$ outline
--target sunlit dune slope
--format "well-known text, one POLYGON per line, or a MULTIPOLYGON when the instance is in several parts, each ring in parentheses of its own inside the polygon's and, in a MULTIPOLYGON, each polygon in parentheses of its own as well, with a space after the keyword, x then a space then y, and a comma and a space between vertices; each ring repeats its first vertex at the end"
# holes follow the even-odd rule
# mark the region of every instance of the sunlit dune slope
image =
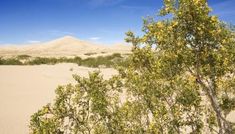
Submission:
POLYGON ((126 53, 130 53, 131 47, 130 45, 119 44, 111 45, 102 45, 89 42, 77 39, 77 38, 70 36, 66 36, 61 38, 53 40, 48 42, 35 44, 21 45, 10 45, 0 46, 0 56, 15 56, 20 55, 41 56, 52 57, 73 56, 84 56, 90 53, 94 55, 105 55, 115 53, 122 53, 120 54, 126 53))

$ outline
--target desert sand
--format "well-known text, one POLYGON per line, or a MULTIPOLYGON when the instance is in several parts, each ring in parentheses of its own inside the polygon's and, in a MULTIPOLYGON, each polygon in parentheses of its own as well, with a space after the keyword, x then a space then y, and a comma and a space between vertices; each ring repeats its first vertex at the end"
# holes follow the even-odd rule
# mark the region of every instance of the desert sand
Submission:
MULTIPOLYGON (((29 133, 28 125, 29 125, 30 116, 38 110, 43 106, 52 101, 55 96, 54 92, 57 86, 75 82, 72 77, 72 74, 77 74, 81 76, 87 77, 89 72, 91 72, 98 69, 84 67, 80 67, 74 64, 58 64, 56 65, 50 65, 28 66, 0 66, 0 76, 1 74, 0 83, 0 134, 25 134, 29 133)), ((117 73, 114 69, 108 68, 104 69, 100 69, 101 73, 103 74, 105 79, 106 79, 117 73)))

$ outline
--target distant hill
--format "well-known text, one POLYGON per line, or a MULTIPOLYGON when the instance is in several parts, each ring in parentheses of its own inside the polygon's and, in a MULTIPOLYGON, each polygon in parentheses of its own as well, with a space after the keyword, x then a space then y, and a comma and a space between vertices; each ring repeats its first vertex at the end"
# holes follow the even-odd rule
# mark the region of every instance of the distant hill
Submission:
POLYGON ((0 46, 0 56, 8 57, 9 56, 25 55, 36 56, 54 57, 71 56, 81 56, 81 57, 102 55, 106 55, 114 53, 119 53, 123 54, 126 53, 130 53, 131 47, 132 46, 120 44, 110 45, 102 45, 93 43, 86 41, 80 40, 74 37, 70 36, 67 36, 47 42, 35 44, 22 45, 18 45, 0 46))

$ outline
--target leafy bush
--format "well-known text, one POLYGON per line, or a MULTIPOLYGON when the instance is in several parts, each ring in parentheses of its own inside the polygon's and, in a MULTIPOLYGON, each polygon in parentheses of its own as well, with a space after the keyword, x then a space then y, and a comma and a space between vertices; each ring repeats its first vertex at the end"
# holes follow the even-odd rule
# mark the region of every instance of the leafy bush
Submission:
POLYGON ((0 58, 0 65, 23 65, 23 63, 19 60, 14 58, 10 58, 6 59, 0 58))
POLYGON ((123 56, 122 58, 121 54, 117 53, 114 53, 114 54, 106 56, 90 57, 83 60, 82 59, 81 65, 87 66, 90 67, 97 67, 101 66, 110 67, 114 66, 116 63, 116 61, 121 61, 123 60, 123 56))
POLYGON ((82 61, 82 58, 76 56, 76 57, 72 59, 71 63, 75 63, 79 65, 81 65, 82 61))
POLYGON ((121 54, 119 53, 115 53, 111 55, 113 58, 122 58, 121 54))
POLYGON ((88 67, 98 67, 98 65, 96 61, 96 58, 90 57, 91 58, 87 58, 81 61, 83 62, 81 64, 88 67))
POLYGON ((4 61, 1 56, 0 58, 0 65, 3 65, 4 61))
POLYGON ((49 64, 55 65, 53 64, 59 63, 59 60, 55 58, 48 58, 36 57, 36 58, 27 62, 26 64, 33 65, 49 64))

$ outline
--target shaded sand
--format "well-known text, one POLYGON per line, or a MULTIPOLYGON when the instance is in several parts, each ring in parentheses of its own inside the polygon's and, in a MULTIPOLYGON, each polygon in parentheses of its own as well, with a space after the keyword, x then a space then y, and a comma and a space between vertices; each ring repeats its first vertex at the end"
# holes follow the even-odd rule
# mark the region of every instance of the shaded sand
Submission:
MULTIPOLYGON (((74 64, 60 64, 56 65, 50 65, 28 66, 0 66, 0 76, 1 74, 0 83, 0 134, 25 134, 29 133, 28 128, 30 116, 43 106, 52 101, 55 96, 54 92, 57 86, 73 82, 72 74, 77 74, 87 77, 89 71, 93 71, 98 69, 94 69, 85 67, 79 67, 74 64), (73 71, 70 69, 73 68, 73 71)), ((105 78, 109 78, 113 74, 118 73, 113 69, 100 69, 105 78)))

